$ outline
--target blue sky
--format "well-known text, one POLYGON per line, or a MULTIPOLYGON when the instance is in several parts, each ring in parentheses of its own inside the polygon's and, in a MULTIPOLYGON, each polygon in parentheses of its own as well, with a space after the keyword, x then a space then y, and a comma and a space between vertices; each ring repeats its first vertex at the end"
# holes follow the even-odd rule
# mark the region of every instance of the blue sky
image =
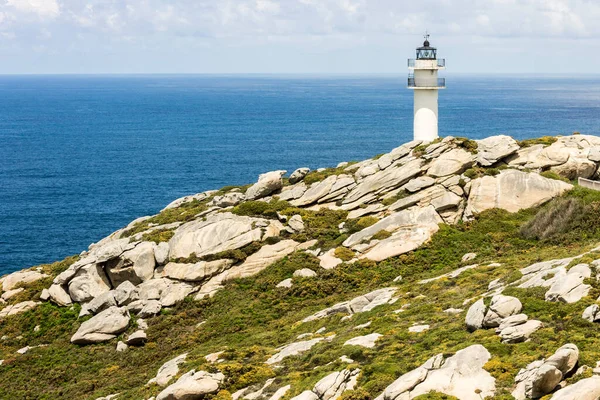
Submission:
POLYGON ((229 0, 0 0, 0 74, 29 73, 406 73, 406 58, 413 56, 414 49, 422 40, 423 31, 428 28, 441 56, 447 59, 449 73, 597 73, 600 60, 600 0, 229 0))

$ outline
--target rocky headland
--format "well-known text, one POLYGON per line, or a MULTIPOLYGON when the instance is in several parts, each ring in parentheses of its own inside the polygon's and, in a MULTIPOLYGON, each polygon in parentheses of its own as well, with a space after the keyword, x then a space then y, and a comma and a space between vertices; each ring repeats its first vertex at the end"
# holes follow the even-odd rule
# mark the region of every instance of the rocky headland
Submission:
POLYGON ((255 184, 200 193, 175 200, 156 215, 139 218, 72 258, 16 272, 0 278, 0 399, 156 399, 282 400, 537 399, 600 399, 600 223, 600 193, 577 185, 578 178, 595 179, 600 171, 600 136, 577 135, 517 141, 506 135, 479 140, 448 137, 430 143, 410 142, 374 158, 320 170, 271 171, 260 176, 255 184))

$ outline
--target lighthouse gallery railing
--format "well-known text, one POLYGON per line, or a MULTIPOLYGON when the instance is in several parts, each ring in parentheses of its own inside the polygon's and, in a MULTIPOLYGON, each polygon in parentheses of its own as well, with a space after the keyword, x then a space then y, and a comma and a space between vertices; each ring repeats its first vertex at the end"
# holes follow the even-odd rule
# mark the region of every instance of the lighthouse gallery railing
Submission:
POLYGON ((446 86, 445 78, 429 79, 419 79, 418 83, 416 82, 414 77, 410 76, 408 79, 408 88, 445 88, 446 86))

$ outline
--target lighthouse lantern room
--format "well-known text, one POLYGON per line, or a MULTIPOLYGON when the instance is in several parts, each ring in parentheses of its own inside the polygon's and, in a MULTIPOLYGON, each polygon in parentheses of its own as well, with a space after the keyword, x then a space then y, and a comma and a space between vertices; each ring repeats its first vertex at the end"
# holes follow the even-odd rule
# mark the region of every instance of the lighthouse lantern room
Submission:
POLYGON ((438 136, 438 89, 445 89, 445 78, 438 78, 438 71, 445 68, 445 59, 437 59, 437 49, 431 46, 429 40, 429 34, 426 34, 423 46, 416 49, 416 59, 408 59, 408 66, 410 71, 408 79, 408 88, 414 90, 414 139, 429 142, 435 140, 438 136))

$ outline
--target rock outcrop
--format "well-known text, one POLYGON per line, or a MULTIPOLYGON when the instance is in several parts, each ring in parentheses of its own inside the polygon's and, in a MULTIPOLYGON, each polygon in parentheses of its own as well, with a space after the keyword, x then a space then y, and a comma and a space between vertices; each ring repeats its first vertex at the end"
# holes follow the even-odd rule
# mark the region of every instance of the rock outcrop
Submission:
POLYGON ((430 359, 420 367, 400 377, 389 386, 383 392, 376 400, 397 400, 409 399, 432 392, 437 392, 457 397, 463 400, 478 400, 495 394, 495 380, 483 367, 491 357, 490 353, 482 345, 473 345, 458 352, 454 355, 446 359, 440 354, 430 359))

